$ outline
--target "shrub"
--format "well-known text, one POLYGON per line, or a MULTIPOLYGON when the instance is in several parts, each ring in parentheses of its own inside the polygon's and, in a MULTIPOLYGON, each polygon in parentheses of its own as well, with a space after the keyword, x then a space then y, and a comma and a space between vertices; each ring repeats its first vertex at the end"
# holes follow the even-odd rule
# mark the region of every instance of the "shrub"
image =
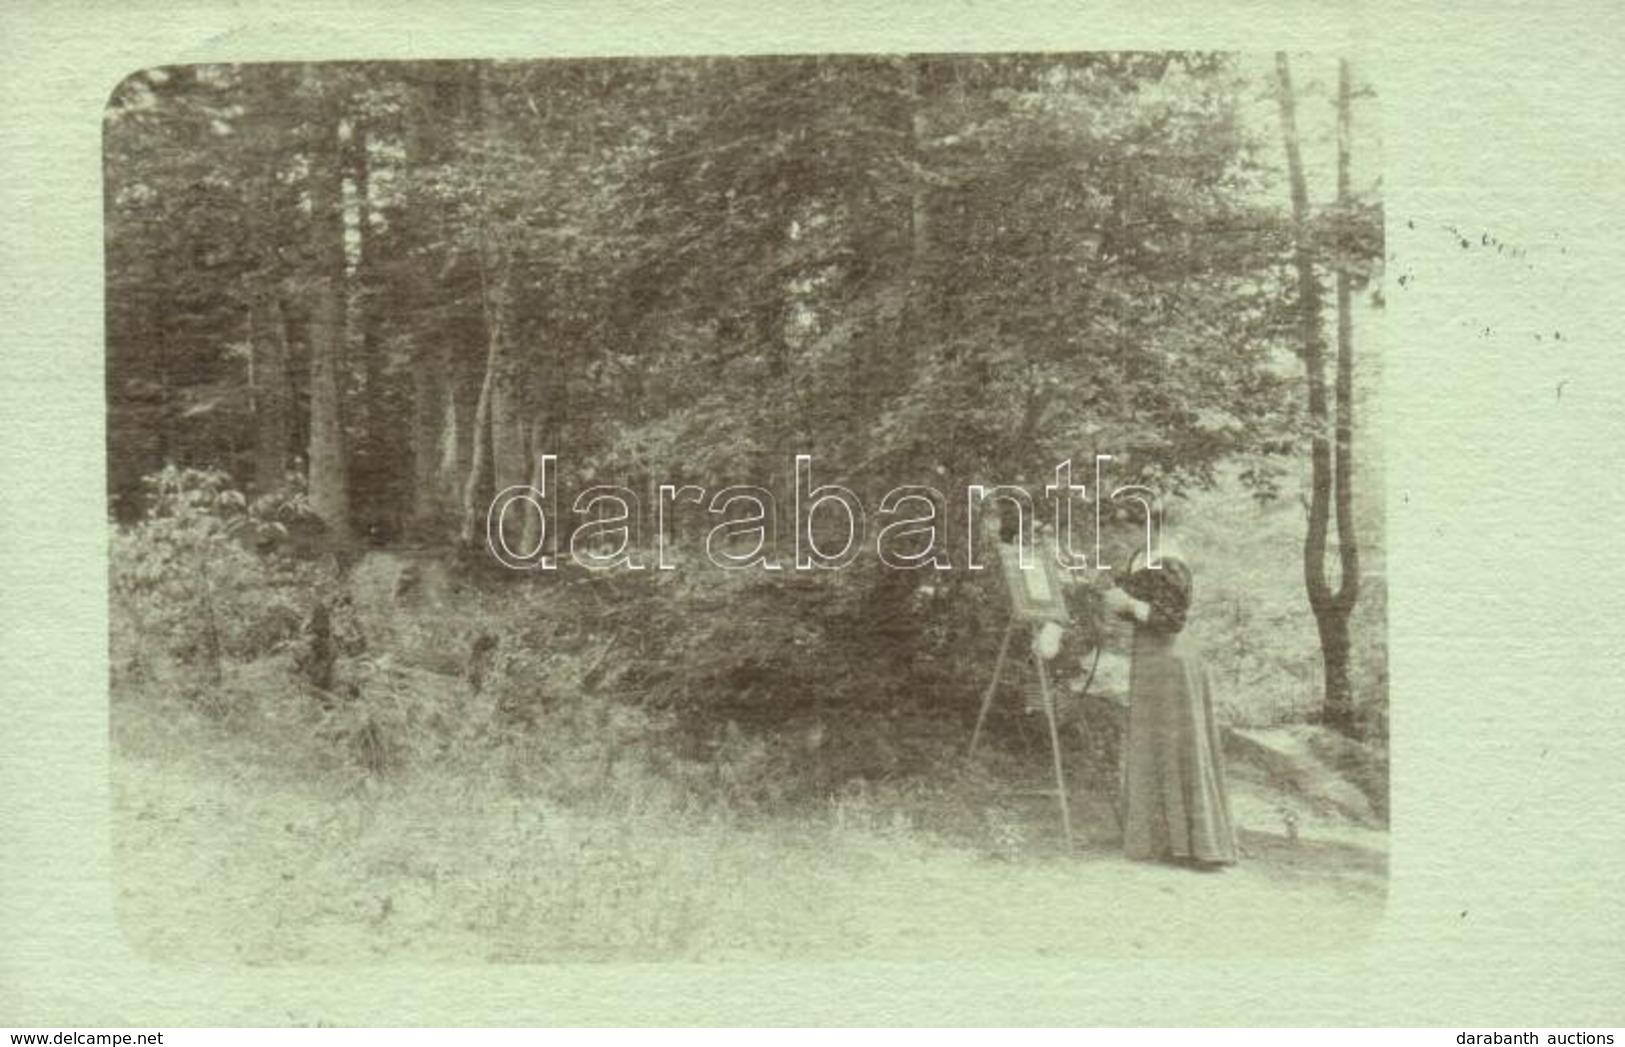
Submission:
POLYGON ((248 659, 276 649, 295 636, 311 589, 318 583, 319 567, 250 551, 267 537, 287 532, 282 517, 298 513, 297 500, 262 499, 251 505, 220 470, 168 468, 144 479, 148 502, 146 517, 113 535, 110 562, 110 588, 115 621, 126 625, 115 629, 114 642, 132 645, 115 664, 141 663, 151 652, 147 646, 202 670, 207 684, 220 684, 223 658, 248 659))

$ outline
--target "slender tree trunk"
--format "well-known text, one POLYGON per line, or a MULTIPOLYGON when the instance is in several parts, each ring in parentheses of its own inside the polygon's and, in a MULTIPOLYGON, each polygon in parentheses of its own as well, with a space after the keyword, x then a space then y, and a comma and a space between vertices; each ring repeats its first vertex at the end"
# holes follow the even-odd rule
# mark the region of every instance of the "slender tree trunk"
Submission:
POLYGON ((471 427, 471 459, 462 494, 462 522, 459 539, 464 547, 471 548, 483 540, 490 497, 494 496, 491 445, 491 402, 496 362, 489 357, 494 345, 488 351, 487 365, 471 427))
POLYGON ((380 397, 384 364, 379 335, 379 314, 375 304, 377 254, 376 237, 371 220, 374 207, 367 128, 362 124, 357 124, 351 144, 351 167, 357 212, 357 288, 350 323, 359 333, 364 395, 362 429, 369 441, 378 441, 383 423, 380 397))
POLYGON ((255 375, 254 414, 256 432, 255 451, 255 492, 262 495, 278 489, 284 483, 289 439, 288 409, 291 399, 289 387, 288 356, 285 321, 277 294, 256 290, 250 307, 251 349, 255 375))
MULTIPOLYGON (((1349 663, 1349 622, 1360 593, 1359 543, 1353 515, 1353 440, 1355 416, 1353 381, 1354 358, 1352 277, 1345 260, 1340 254, 1336 279, 1338 317, 1333 509, 1338 536, 1339 580, 1333 617, 1340 634, 1334 675, 1328 660, 1327 719, 1350 733, 1356 728, 1349 663)), ((1338 209, 1346 215, 1353 205, 1351 189, 1352 86, 1349 61, 1343 58, 1339 63, 1338 114, 1338 209)))
POLYGON ((288 217, 281 213, 276 180, 279 162, 290 141, 284 75, 269 65, 246 66, 242 77, 247 98, 249 139, 255 143, 255 168, 245 185, 243 226, 253 267, 243 276, 248 316, 250 395, 253 424, 253 491, 260 496, 282 487, 288 465, 292 406, 287 329, 281 306, 281 285, 285 274, 277 252, 278 231, 288 217))
POLYGON ((417 348, 412 378, 412 409, 410 443, 412 459, 412 494, 411 515, 412 529, 420 534, 432 533, 436 519, 441 517, 448 505, 444 495, 446 489, 444 478, 450 472, 441 456, 442 424, 448 421, 455 426, 455 403, 447 373, 449 368, 443 353, 430 344, 417 348))
MULTIPOLYGON (((461 506, 464 487, 474 455, 475 429, 473 422, 483 390, 484 362, 473 368, 465 361, 449 359, 446 372, 448 386, 443 397, 439 453, 439 483, 449 505, 461 506)), ((449 358, 455 351, 444 354, 449 358)))
MULTIPOLYGON (((469 491, 485 486, 488 460, 489 486, 485 497, 526 482, 529 470, 519 365, 511 335, 514 255, 500 229, 494 228, 493 215, 481 214, 478 246, 487 352, 486 372, 475 420, 475 466, 471 469, 469 491), (483 442, 486 462, 479 460, 483 442)), ((480 87, 480 115, 486 134, 495 137, 500 127, 496 93, 482 81, 480 87)), ((465 544, 471 529, 477 530, 489 505, 478 504, 480 499, 465 496, 465 544)), ((519 512, 504 515, 504 536, 510 549, 518 549, 523 524, 519 512)))
POLYGON ((312 509, 325 521, 334 540, 342 543, 349 538, 349 494, 342 405, 342 392, 347 325, 344 228, 342 208, 343 167, 339 153, 339 113, 331 97, 323 97, 315 107, 310 155, 310 183, 312 251, 317 270, 312 281, 309 468, 309 492, 312 509))
MULTIPOLYGON (((462 410, 464 377, 459 358, 449 347, 457 341, 444 320, 428 325, 414 341, 412 364, 412 407, 408 441, 412 458, 410 512, 411 530, 420 537, 457 533, 461 525, 461 508, 470 460, 468 419, 472 412, 462 410)), ((436 195, 420 191, 444 156, 440 132, 461 120, 458 100, 461 89, 436 62, 411 66, 403 139, 409 200, 400 224, 409 250, 425 251, 434 238, 433 228, 445 222, 444 206, 436 195)), ((449 312, 453 301, 425 268, 415 266, 405 285, 406 293, 441 315, 449 312)))
MULTIPOLYGON (((507 330, 506 305, 496 319, 490 336, 493 342, 490 384, 490 440, 493 486, 497 492, 527 483, 530 473, 519 367, 507 330)), ((519 550, 524 517, 516 511, 503 516, 503 530, 510 548, 519 550)))
MULTIPOLYGON (((1358 555, 1352 517, 1352 318, 1349 274, 1341 263, 1337 266, 1337 304, 1338 308, 1335 449, 1327 390, 1322 298, 1310 243, 1308 198, 1296 120, 1296 108, 1289 62, 1284 52, 1276 55, 1280 112, 1287 159, 1295 234, 1294 263, 1298 275, 1300 335, 1307 382, 1311 438, 1311 483, 1308 526, 1304 545, 1304 574, 1307 594, 1320 637, 1325 680, 1322 721, 1347 733, 1354 729, 1353 700, 1349 662, 1350 642, 1349 621, 1358 593, 1358 555), (1339 583, 1334 589, 1327 577, 1326 555, 1334 501, 1339 555, 1339 583)), ((1338 204, 1345 207, 1349 201, 1349 75, 1346 61, 1341 64, 1338 104, 1338 204)))
POLYGON ((373 542, 389 540, 403 512, 395 463, 388 451, 390 418, 384 395, 384 359, 379 331, 380 312, 377 308, 377 246, 371 218, 374 209, 368 129, 359 120, 353 127, 348 159, 356 211, 356 240, 354 291, 350 303, 349 327, 358 334, 361 389, 354 402, 359 412, 351 427, 358 437, 351 453, 351 475, 357 524, 373 542))
MULTIPOLYGON (((545 543, 549 551, 557 552, 559 535, 555 533, 543 533, 543 523, 539 514, 527 508, 525 512, 521 540, 516 552, 528 555, 545 543)), ((528 443, 531 470, 527 483, 533 490, 541 491, 545 480, 543 462, 546 451, 543 423, 538 419, 533 422, 530 428, 528 443)), ((555 492, 546 492, 551 496, 555 492)))
POLYGON ((491 448, 494 482, 498 491, 526 483, 529 472, 524 405, 519 363, 511 335, 512 295, 511 279, 512 261, 501 252, 494 260, 497 270, 494 277, 488 321, 488 336, 491 346, 491 395, 490 400, 491 448))

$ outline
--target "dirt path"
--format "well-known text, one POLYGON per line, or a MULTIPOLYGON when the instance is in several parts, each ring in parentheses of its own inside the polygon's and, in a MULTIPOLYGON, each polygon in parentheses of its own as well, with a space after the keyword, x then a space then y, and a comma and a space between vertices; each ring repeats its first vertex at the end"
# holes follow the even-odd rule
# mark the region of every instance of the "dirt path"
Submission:
POLYGON ((1281 799, 1243 779, 1234 798, 1248 860, 1215 875, 1125 861, 1107 841, 1066 856, 1039 845, 1006 857, 894 823, 852 825, 839 816, 763 822, 745 827, 659 810, 589 817, 506 796, 494 786, 425 782, 336 798, 290 783, 237 777, 194 763, 120 757, 114 764, 116 888, 122 925, 133 946, 159 960, 228 960, 246 963, 602 959, 894 958, 941 959, 1164 953, 1175 943, 1184 956, 1241 947, 1293 953, 1333 949, 1362 937, 1380 915, 1385 898, 1385 834, 1304 820, 1295 844, 1281 831, 1281 799))

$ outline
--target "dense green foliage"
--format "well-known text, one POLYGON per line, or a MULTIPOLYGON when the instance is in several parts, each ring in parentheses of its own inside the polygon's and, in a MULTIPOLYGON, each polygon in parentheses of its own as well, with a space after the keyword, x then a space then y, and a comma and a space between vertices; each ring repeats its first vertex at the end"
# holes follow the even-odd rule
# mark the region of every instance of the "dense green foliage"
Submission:
POLYGON ((347 298, 344 397, 352 502, 362 520, 395 532, 419 510, 452 512, 467 471, 479 391, 494 345, 502 349, 521 427, 574 468, 634 485, 721 478, 783 484, 792 452, 813 452, 839 470, 831 479, 885 489, 910 480, 1039 477, 1060 457, 1112 453, 1130 474, 1174 484, 1205 479, 1224 457, 1285 450, 1295 435, 1284 197, 1272 184, 1274 142, 1254 140, 1237 114, 1249 85, 1225 58, 1098 55, 381 65, 354 68, 196 67, 137 73, 116 93, 108 118, 110 395, 116 435, 111 487, 121 494, 166 460, 225 468, 253 486, 257 399, 287 397, 292 407, 277 450, 289 462, 303 452, 316 255, 307 181, 322 149, 342 153, 347 298), (261 358, 272 340, 286 341, 286 385, 273 386, 261 358), (439 500, 409 481, 439 474, 439 500), (322 140, 323 118, 337 121, 335 141, 322 140))
MULTIPOLYGON (((1295 333, 1294 232, 1270 127, 1255 120, 1260 78, 1232 56, 1088 54, 179 67, 138 72, 116 90, 106 117, 109 490, 125 531, 115 552, 115 596, 218 683, 221 652, 270 653, 319 602, 343 608, 343 565, 316 567, 247 551, 287 545, 275 529, 325 516, 331 542, 478 539, 492 492, 532 477, 537 454, 558 454, 568 490, 613 482, 654 503, 659 484, 754 484, 790 504, 794 454, 816 455, 820 482, 847 484, 867 500, 904 483, 945 489, 956 535, 964 484, 1019 482, 1038 492, 1059 460, 1114 455, 1114 482, 1143 482, 1169 495, 1212 487, 1222 476, 1266 498, 1296 487, 1305 435, 1295 333), (154 502, 141 485, 167 466, 154 502), (309 494, 283 495, 290 471, 309 494)), ((556 653, 584 660, 605 644, 616 690, 649 709, 748 716, 745 707, 898 709, 961 701, 1004 623, 997 581, 957 570, 925 587, 917 576, 864 563, 808 581, 764 572, 559 573, 500 600, 571 608, 527 626, 489 614, 523 694, 505 699, 509 711, 583 688, 556 653)), ((1365 199, 1316 213, 1309 231, 1321 273, 1370 265, 1380 242, 1380 216, 1365 199)), ((384 600, 357 650, 466 649, 480 631, 472 624, 410 623, 384 600)))

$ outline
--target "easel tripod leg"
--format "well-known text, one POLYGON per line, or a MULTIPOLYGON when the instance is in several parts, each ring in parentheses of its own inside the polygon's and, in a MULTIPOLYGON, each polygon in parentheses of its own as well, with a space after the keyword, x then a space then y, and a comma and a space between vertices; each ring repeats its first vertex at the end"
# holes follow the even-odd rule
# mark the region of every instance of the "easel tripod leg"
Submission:
POLYGON ((1036 660, 1043 702, 1050 736, 1057 794, 1061 811, 1065 838, 1068 851, 1072 851, 1075 846, 1067 787, 1063 768, 1061 744, 1058 730, 1055 706, 1046 664, 1041 657, 1036 660))
POLYGON ((1016 620, 1013 615, 1008 623, 1003 636, 991 679, 985 691, 970 743, 967 758, 974 754, 987 716, 995 696, 1016 624, 1016 620))

